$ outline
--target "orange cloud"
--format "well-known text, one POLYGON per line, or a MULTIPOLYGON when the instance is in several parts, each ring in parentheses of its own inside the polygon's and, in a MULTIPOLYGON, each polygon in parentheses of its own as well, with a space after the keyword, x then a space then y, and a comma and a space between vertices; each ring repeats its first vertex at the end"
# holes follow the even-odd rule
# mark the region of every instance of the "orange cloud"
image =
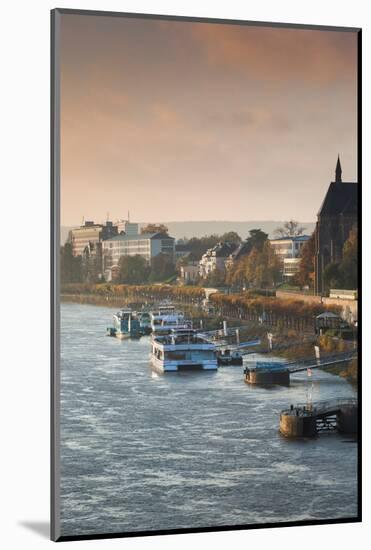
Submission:
POLYGON ((284 81, 288 79, 301 79, 307 82, 319 82, 328 83, 335 80, 348 80, 354 82, 356 69, 357 41, 356 33, 349 32, 327 31, 297 29, 208 24, 194 24, 191 29, 194 38, 202 49, 210 65, 229 67, 240 70, 253 78, 257 78, 267 80, 284 81))

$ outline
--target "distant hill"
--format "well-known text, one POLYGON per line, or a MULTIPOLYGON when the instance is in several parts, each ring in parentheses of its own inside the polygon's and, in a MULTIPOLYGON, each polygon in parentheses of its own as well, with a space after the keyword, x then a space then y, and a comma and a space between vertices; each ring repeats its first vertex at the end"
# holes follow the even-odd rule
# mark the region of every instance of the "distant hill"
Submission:
MULTIPOLYGON (((284 221, 187 221, 176 221, 174 222, 164 222, 169 229, 169 234, 177 239, 185 238, 198 237, 214 234, 222 234, 231 231, 236 231, 243 239, 247 237, 251 229, 260 229, 267 233, 273 239, 275 229, 283 225, 284 221)), ((315 227, 315 222, 298 222, 306 228, 305 233, 310 235, 313 231, 315 227)), ((73 227, 61 226, 61 242, 64 243, 68 237, 68 233, 73 227)), ((145 225, 144 223, 139 225, 145 225)))
MULTIPOLYGON (((267 233, 270 238, 274 238, 274 230, 283 225, 284 221, 196 221, 191 221, 189 222, 169 222, 164 224, 169 228, 169 234, 178 239, 185 237, 190 238, 194 236, 199 237, 212 234, 223 234, 230 231, 235 231, 244 239, 247 237, 251 229, 260 229, 267 233)), ((307 229, 305 233, 310 234, 313 232, 315 225, 313 222, 298 222, 307 229)))

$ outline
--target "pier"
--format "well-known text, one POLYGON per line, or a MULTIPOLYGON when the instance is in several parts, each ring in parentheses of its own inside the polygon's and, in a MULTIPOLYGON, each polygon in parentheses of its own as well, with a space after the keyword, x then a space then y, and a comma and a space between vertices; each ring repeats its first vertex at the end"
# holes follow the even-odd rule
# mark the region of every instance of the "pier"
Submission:
POLYGON ((323 401, 312 404, 291 405, 289 409, 281 411, 279 430, 284 436, 292 438, 309 437, 315 437, 319 434, 325 432, 332 432, 336 431, 343 434, 356 434, 358 430, 358 403, 357 399, 339 399, 341 400, 323 401))
POLYGON ((244 372, 244 379, 246 383, 264 385, 284 385, 288 386, 290 383, 290 374, 317 368, 323 368, 348 362, 357 357, 357 350, 327 355, 320 358, 311 358, 290 362, 256 362, 245 367, 244 372))

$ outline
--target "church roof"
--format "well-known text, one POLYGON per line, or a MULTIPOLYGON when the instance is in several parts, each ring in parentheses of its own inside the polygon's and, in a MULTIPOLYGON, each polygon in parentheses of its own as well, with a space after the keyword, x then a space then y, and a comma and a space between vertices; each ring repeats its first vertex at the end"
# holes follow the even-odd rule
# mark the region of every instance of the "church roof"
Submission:
POLYGON ((353 215, 357 215, 357 195, 358 187, 357 183, 351 182, 335 181, 337 182, 331 182, 324 200, 317 216, 334 216, 342 214, 353 215))

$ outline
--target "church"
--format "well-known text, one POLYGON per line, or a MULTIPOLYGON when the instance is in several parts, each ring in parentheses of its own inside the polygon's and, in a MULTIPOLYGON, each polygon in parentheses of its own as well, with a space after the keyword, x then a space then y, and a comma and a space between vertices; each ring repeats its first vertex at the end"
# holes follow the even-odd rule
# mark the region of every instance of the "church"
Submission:
POLYGON ((326 195, 317 216, 317 220, 315 232, 315 292, 318 296, 324 292, 324 287, 323 274, 326 266, 332 263, 337 263, 342 260, 344 243, 347 239, 352 228, 357 222, 357 215, 358 211, 357 200, 357 195, 358 185, 354 182, 346 182, 342 180, 342 170, 339 155, 338 158, 335 173, 335 181, 331 182, 326 195))

